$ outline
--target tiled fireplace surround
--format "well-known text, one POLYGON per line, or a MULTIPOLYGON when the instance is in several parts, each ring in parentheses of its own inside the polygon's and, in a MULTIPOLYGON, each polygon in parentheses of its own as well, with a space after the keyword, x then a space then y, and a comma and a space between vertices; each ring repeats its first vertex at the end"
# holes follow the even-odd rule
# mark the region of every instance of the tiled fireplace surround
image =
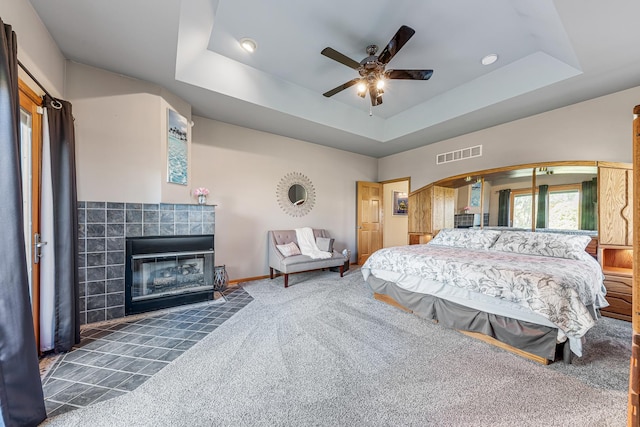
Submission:
POLYGON ((125 317, 125 237, 214 234, 215 215, 214 206, 206 205, 174 204, 162 203, 156 204, 80 201, 78 205, 79 240, 79 262, 80 322, 85 324, 125 317))

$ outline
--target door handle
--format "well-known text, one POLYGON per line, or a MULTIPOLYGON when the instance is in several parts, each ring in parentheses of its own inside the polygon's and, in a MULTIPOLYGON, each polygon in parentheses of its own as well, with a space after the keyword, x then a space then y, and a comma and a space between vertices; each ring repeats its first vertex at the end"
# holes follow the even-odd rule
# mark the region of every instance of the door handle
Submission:
POLYGON ((39 233, 35 233, 34 235, 33 250, 33 262, 34 264, 38 264, 40 259, 42 256, 42 252, 41 248, 48 243, 46 242, 41 241, 41 236, 39 233))

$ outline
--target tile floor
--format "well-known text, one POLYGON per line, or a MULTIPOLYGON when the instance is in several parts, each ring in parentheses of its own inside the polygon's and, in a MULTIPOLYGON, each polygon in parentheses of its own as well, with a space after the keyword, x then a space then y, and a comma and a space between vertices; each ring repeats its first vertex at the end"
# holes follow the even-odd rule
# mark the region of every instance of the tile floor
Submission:
POLYGON ((59 357, 47 371, 42 381, 47 412, 50 417, 64 412, 119 396, 133 390, 182 354, 254 299, 239 286, 225 291, 226 301, 221 298, 214 301, 181 307, 173 310, 128 317, 106 323, 85 325, 81 331, 81 342, 71 351, 59 357))

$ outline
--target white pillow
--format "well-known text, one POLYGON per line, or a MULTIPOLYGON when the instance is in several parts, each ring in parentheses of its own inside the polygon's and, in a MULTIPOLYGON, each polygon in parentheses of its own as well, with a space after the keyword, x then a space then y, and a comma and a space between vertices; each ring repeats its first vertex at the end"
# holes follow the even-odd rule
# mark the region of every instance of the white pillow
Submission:
POLYGON ((591 237, 584 235, 578 235, 538 232, 514 231, 503 231, 491 249, 500 251, 571 259, 583 259, 586 247, 591 241, 591 237))
POLYGON ((290 242, 290 243, 282 245, 276 245, 277 249, 281 252, 284 257, 288 257, 296 255, 300 255, 301 253, 298 247, 295 242, 290 242))
POLYGON ((494 230, 454 228, 452 229, 441 229, 438 233, 429 243, 430 244, 458 247, 472 249, 489 249, 494 243, 500 234, 500 231, 494 230))

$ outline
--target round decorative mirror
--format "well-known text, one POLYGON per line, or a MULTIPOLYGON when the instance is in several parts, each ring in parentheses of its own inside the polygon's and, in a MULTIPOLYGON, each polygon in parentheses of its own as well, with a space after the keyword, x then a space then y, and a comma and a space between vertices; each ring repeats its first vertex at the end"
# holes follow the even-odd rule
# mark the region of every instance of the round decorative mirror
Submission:
POLYGON ((288 193, 288 197, 290 202, 297 206, 304 204, 307 198, 307 194, 306 190, 302 185, 298 184, 294 184, 289 187, 288 193))
POLYGON ((315 192, 312 182, 305 176, 296 172, 292 172, 283 177, 277 187, 277 199, 280 206, 287 214, 297 217, 305 215, 311 211, 315 202, 315 192))

